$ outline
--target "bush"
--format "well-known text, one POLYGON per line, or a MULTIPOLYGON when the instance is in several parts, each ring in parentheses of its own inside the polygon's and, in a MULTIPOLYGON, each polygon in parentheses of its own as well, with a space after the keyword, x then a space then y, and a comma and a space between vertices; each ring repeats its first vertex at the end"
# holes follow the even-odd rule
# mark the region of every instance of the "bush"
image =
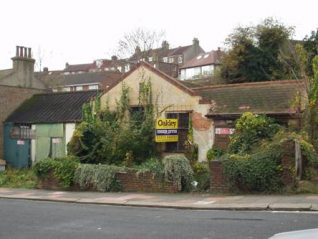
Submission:
POLYGON ((193 165, 194 179, 197 183, 196 190, 199 191, 208 191, 210 187, 210 171, 209 166, 207 162, 197 162, 193 165))
POLYGON ((116 173, 124 170, 124 168, 111 165, 100 165, 84 164, 80 164, 78 168, 76 169, 74 179, 74 183, 80 186, 81 189, 95 189, 102 192, 111 191, 119 191, 121 185, 116 180, 115 175, 116 173))
POLYGON ((34 167, 34 171, 38 178, 43 179, 53 175, 61 184, 64 188, 68 188, 72 185, 75 171, 79 163, 77 158, 73 157, 62 157, 64 158, 59 158, 51 159, 53 158, 44 159, 36 163, 34 167))
POLYGON ((183 191, 189 191, 191 188, 191 183, 193 180, 193 171, 190 165, 189 161, 185 156, 181 155, 170 155, 165 157, 164 157, 163 161, 164 169, 164 173, 166 180, 170 180, 177 183, 179 189, 183 191))
POLYGON ((137 173, 151 172, 152 173, 156 176, 158 177, 162 177, 163 179, 164 173, 164 167, 160 159, 155 158, 151 158, 140 165, 134 167, 137 171, 137 173))
POLYGON ((278 191, 282 188, 281 175, 281 168, 280 164, 281 152, 277 150, 270 149, 270 150, 251 155, 230 155, 227 160, 224 160, 224 172, 228 179, 231 186, 242 191, 270 192, 274 191, 278 191))
POLYGON ((217 159, 223 155, 224 153, 225 152, 221 149, 214 147, 210 148, 207 152, 207 160, 210 161, 216 159, 217 159))
POLYGON ((246 112, 238 119, 235 126, 235 130, 234 134, 230 138, 229 151, 232 153, 248 153, 254 147, 262 140, 266 140, 270 139, 277 133, 280 128, 281 127, 272 120, 272 119, 267 117, 263 115, 256 115, 250 112, 246 112))

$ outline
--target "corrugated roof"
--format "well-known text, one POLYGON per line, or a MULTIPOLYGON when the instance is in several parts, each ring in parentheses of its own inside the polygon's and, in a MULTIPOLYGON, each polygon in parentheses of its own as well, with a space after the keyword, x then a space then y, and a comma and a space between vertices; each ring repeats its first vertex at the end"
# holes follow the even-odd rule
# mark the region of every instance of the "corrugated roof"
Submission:
POLYGON ((286 80, 284 81, 275 81, 251 83, 220 85, 197 88, 192 89, 203 98, 202 102, 207 102, 211 103, 211 109, 208 115, 213 116, 213 115, 232 114, 240 114, 244 112, 249 111, 256 113, 272 114, 291 113, 297 113, 297 105, 295 105, 295 98, 299 92, 302 97, 302 105, 304 104, 305 88, 303 82, 294 80, 286 80))
POLYGON ((77 122, 81 121, 82 117, 82 105, 87 102, 91 99, 97 96, 98 92, 96 91, 79 91, 81 92, 76 92, 41 94, 34 95, 34 96, 27 100, 9 116, 6 120, 6 122, 23 123, 52 123, 73 122, 77 122))

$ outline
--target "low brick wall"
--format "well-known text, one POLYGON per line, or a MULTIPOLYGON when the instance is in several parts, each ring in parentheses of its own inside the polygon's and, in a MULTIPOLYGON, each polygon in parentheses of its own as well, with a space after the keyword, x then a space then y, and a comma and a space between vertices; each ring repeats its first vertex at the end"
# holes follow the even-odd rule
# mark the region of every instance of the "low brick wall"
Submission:
MULTIPOLYGON (((284 154, 282 155, 281 162, 282 169, 281 178, 283 185, 286 187, 294 186, 296 182, 295 171, 294 173, 295 149, 295 145, 293 141, 289 141, 282 146, 284 154)), ((222 162, 217 160, 212 160, 209 165, 211 174, 210 188, 211 192, 228 192, 230 188, 228 183, 224 174, 224 168, 222 162)))
POLYGON ((151 172, 139 173, 139 174, 133 171, 129 171, 131 172, 125 172, 117 173, 116 176, 117 179, 120 183, 122 187, 122 191, 125 192, 156 192, 175 193, 179 191, 177 184, 173 182, 167 181, 163 179, 157 177, 152 173, 151 172))
MULTIPOLYGON (((173 182, 169 181, 165 181, 165 180, 154 176, 154 174, 149 172, 141 173, 138 174, 134 171, 130 171, 128 172, 123 172, 117 173, 115 177, 120 184, 122 192, 158 192, 171 193, 175 193, 180 191, 177 184, 173 182)), ((59 182, 51 173, 48 177, 40 180, 36 188, 54 190, 59 190, 64 189, 59 182)), ((68 190, 81 191, 80 187, 77 185, 73 185, 72 187, 67 189, 68 190)), ((85 191, 97 191, 92 188, 85 191)))

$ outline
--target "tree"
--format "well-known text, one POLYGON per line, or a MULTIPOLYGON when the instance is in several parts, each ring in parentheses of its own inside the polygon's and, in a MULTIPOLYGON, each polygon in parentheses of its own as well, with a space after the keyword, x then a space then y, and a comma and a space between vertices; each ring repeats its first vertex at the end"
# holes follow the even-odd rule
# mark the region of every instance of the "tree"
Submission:
POLYGON ((310 36, 306 36, 303 41, 304 41, 304 49, 307 51, 308 55, 308 60, 306 66, 306 72, 308 76, 313 77, 314 75, 313 69, 312 66, 313 62, 313 58, 317 55, 318 55, 318 28, 316 31, 312 31, 310 36))
POLYGON ((164 37, 165 33, 162 31, 157 32, 157 31, 139 28, 136 29, 126 34, 125 34, 122 39, 118 42, 118 46, 116 54, 121 58, 126 58, 130 57, 136 53, 137 52, 139 52, 142 56, 142 54, 146 54, 149 50, 159 47, 164 37))
POLYGON ((242 27, 236 28, 232 34, 227 38, 226 43, 230 48, 223 58, 222 63, 221 75, 227 83, 234 83, 260 81, 272 80, 276 80, 285 78, 289 71, 289 65, 284 64, 284 60, 287 57, 283 54, 284 46, 289 43, 289 40, 293 33, 293 28, 284 26, 284 25, 271 18, 266 19, 260 24, 256 26, 242 27))

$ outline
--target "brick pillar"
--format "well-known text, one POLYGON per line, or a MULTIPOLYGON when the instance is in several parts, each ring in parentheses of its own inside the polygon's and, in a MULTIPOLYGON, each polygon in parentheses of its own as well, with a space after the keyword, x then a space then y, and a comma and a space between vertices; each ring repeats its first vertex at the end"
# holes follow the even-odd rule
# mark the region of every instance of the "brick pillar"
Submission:
POLYGON ((227 192, 229 191, 229 187, 225 176, 224 173, 224 169, 222 161, 216 160, 214 160, 209 163, 209 164, 211 175, 210 188, 211 192, 227 192))
POLYGON ((295 179, 296 179, 295 168, 295 142, 293 141, 287 141, 283 146, 283 152, 284 152, 281 159, 282 171, 282 177, 281 177, 283 185, 286 186, 294 186, 296 182, 295 179))

